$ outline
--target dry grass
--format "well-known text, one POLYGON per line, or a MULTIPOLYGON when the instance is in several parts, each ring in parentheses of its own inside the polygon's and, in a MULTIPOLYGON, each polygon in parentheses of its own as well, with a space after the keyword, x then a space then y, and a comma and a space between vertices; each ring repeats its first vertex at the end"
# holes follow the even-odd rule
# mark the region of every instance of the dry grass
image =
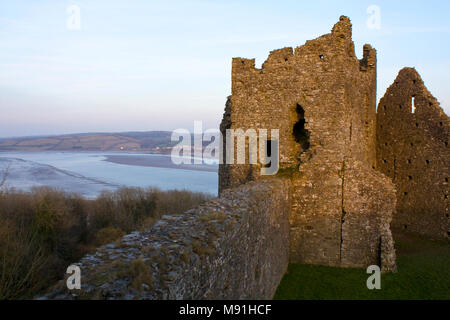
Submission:
MULTIPOLYGON (((47 188, 40 188, 28 193, 6 190, 0 191, 0 299, 23 299, 30 298, 64 277, 66 267, 77 260, 97 246, 115 241, 126 233, 152 226, 164 214, 181 214, 209 199, 208 195, 183 191, 175 191, 163 192, 157 189, 135 189, 127 188, 112 192, 105 192, 95 200, 87 200, 73 194, 67 194, 47 188)), ((139 267, 137 262, 133 266, 138 283, 144 280, 145 275, 139 275, 139 267)))
POLYGON ((97 233, 96 238, 96 245, 99 246, 106 244, 111 243, 119 239, 125 235, 124 231, 118 228, 111 227, 107 227, 107 228, 100 229, 97 233))
POLYGON ((131 282, 131 286, 137 290, 141 291, 144 283, 153 289, 153 278, 149 268, 142 259, 138 259, 131 262, 129 269, 129 274, 131 282))
POLYGON ((205 245, 201 245, 203 244, 198 240, 194 240, 192 243, 193 251, 195 253, 199 255, 199 256, 206 255, 210 255, 214 253, 214 250, 209 243, 205 245))

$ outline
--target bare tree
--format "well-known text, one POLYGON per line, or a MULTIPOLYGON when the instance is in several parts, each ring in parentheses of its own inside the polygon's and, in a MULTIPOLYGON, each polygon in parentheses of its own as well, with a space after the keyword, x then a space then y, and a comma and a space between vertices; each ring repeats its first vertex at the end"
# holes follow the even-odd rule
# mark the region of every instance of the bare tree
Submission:
POLYGON ((6 168, 1 174, 0 184, 0 188, 1 188, 5 185, 9 172, 11 166, 11 162, 10 164, 9 162, 6 168))

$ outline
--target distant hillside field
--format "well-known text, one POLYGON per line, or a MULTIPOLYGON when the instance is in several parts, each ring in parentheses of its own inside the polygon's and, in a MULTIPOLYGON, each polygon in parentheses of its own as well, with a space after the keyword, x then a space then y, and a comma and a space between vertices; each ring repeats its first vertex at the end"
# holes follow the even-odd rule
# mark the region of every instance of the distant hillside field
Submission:
POLYGON ((151 131, 149 132, 136 132, 114 133, 88 133, 53 136, 10 138, 0 139, 0 151, 12 151, 16 150, 33 151, 59 150, 68 151, 118 151, 122 150, 131 151, 149 151, 161 153, 168 153, 176 142, 171 142, 171 132, 167 131, 151 131))

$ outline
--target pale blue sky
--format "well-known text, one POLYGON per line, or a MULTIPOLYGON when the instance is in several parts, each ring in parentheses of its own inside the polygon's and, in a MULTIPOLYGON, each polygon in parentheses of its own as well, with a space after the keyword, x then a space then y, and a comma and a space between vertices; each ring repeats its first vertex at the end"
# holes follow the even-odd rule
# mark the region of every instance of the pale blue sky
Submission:
POLYGON ((194 120, 203 120, 206 128, 216 128, 222 116, 226 96, 230 94, 231 57, 255 58, 259 67, 271 50, 288 46, 296 47, 308 40, 329 32, 342 14, 352 19, 357 55, 361 57, 363 43, 371 43, 378 51, 378 97, 383 94, 403 66, 416 67, 430 90, 439 100, 446 113, 450 114, 450 2, 428 0, 388 1, 193 1, 83 0, 78 1, 50 0, 0 0, 0 136, 12 136, 109 131, 171 130, 182 127, 192 129, 194 120), (65 24, 69 16, 67 9, 71 4, 81 7, 81 30, 69 30, 65 24), (381 10, 381 29, 369 29, 366 22, 369 17, 366 11, 370 5, 378 5, 381 10))

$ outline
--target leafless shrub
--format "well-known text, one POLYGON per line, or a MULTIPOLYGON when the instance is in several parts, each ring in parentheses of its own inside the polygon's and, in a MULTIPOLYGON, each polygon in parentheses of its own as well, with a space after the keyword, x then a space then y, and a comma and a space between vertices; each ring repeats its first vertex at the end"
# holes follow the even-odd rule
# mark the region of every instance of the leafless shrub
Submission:
MULTIPOLYGON (((127 188, 112 192, 106 192, 94 200, 87 200, 79 196, 47 188, 36 188, 29 193, 5 189, 0 194, 0 299, 27 299, 53 284, 64 276, 66 267, 83 256, 98 245, 113 242, 128 232, 150 227, 164 214, 179 214, 208 200, 211 196, 187 191, 172 191, 164 192, 158 189, 135 189, 127 188)), ((6 172, 1 181, 6 181, 6 172)))
POLYGON ((0 174, 1 178, 0 179, 0 189, 2 189, 5 184, 10 171, 11 163, 8 163, 8 164, 5 170, 0 174))

